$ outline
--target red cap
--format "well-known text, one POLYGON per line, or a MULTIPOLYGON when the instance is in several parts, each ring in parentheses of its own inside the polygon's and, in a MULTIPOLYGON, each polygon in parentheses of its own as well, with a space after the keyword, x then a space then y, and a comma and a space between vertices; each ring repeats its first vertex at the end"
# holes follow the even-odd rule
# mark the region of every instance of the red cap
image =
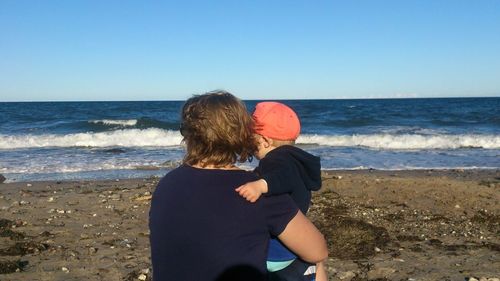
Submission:
POLYGON ((289 107, 281 103, 275 102, 259 102, 256 106, 253 116, 255 123, 255 132, 263 136, 278 140, 290 141, 298 138, 300 131, 300 122, 296 113, 289 107))

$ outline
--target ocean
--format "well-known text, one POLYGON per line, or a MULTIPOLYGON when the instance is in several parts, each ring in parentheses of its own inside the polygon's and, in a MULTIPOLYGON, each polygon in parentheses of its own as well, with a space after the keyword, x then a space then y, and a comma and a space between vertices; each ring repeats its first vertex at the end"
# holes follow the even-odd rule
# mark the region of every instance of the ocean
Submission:
MULTIPOLYGON (((415 169, 500 169, 500 98, 438 98, 431 99, 299 100, 287 100, 281 101, 293 108, 301 118, 302 130, 297 143, 299 147, 322 158, 322 169, 375 169, 392 170, 415 169)), ((181 161, 184 152, 178 127, 182 101, 135 101, 129 102, 25 102, 0 103, 0 172, 9 182, 47 180, 111 179, 157 176, 163 175, 181 161)), ((259 161, 241 164, 244 169, 252 169, 259 161)), ((253 110, 257 101, 245 101, 249 110, 253 110)))

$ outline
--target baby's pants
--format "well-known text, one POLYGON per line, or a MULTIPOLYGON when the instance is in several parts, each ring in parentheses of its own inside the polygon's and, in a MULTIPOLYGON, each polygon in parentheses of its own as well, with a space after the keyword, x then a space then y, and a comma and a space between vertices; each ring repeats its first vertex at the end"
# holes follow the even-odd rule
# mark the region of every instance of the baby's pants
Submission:
POLYGON ((314 264, 307 263, 299 259, 295 259, 295 261, 285 268, 278 271, 268 273, 268 280, 271 281, 315 281, 315 275, 316 268, 314 264))

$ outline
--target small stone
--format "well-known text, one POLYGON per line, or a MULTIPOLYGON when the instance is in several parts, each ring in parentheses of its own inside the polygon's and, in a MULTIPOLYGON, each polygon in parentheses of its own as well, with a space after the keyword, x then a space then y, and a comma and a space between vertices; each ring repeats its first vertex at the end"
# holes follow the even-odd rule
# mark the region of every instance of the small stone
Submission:
POLYGON ((25 185, 28 187, 32 187, 32 184, 29 183, 25 185))
POLYGON ((382 267, 381 268, 377 268, 370 270, 367 274, 367 276, 369 280, 376 279, 383 279, 387 277, 396 271, 396 270, 392 268, 388 268, 382 267))
POLYGON ((455 208, 458 208, 456 209, 460 208, 460 205, 456 204, 458 205, 455 205, 455 208))
POLYGON ((381 252, 381 249, 377 247, 374 248, 375 252, 381 252))
POLYGON ((479 280, 473 277, 471 277, 467 280, 470 281, 479 281, 479 280))
POLYGON ((138 280, 145 281, 147 279, 147 275, 143 274, 141 274, 138 276, 138 280))
POLYGON ((5 182, 6 178, 1 174, 0 175, 0 184, 4 182, 5 182))
POLYGON ((138 265, 135 263, 129 263, 125 265, 125 268, 131 269, 136 267, 138 265))
POLYGON ((148 268, 144 269, 143 270, 142 268, 141 273, 145 274, 149 274, 150 273, 150 269, 148 268))
POLYGON ((70 272, 68 268, 66 267, 62 267, 61 270, 66 273, 69 273, 70 272))
POLYGON ((337 276, 339 279, 349 281, 357 275, 352 271, 347 271, 345 272, 341 272, 337 274, 337 276))
POLYGON ((95 254, 98 250, 97 248, 91 247, 88 249, 89 254, 91 255, 95 254))
POLYGON ((49 197, 47 200, 47 202, 54 202, 55 198, 54 200, 54 197, 49 197))

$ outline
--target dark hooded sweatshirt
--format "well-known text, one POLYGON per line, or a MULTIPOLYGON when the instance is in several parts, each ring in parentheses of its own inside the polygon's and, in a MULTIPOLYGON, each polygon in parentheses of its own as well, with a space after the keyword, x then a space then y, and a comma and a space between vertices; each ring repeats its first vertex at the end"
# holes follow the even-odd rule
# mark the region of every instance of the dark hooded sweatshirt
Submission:
MULTIPOLYGON (((321 169, 320 158, 294 146, 285 145, 274 149, 267 154, 264 158, 260 160, 259 164, 255 171, 258 175, 266 181, 268 185, 268 192, 265 196, 270 196, 280 194, 289 194, 293 200, 305 215, 308 211, 311 199, 311 191, 316 191, 320 189, 321 185, 321 169)), ((285 261, 294 259, 297 257, 291 252, 276 239, 272 239, 270 243, 268 257, 268 261, 285 261)))

